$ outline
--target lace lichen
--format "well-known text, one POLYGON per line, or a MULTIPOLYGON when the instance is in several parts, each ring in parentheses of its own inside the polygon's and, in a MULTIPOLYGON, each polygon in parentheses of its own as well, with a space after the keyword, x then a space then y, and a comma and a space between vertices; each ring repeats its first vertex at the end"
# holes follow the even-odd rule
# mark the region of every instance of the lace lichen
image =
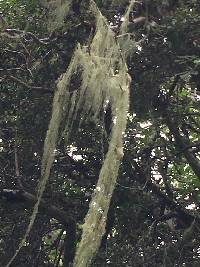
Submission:
POLYGON ((71 0, 64 0, 66 1, 60 0, 54 0, 46 1, 42 0, 43 2, 42 4, 46 6, 46 7, 49 11, 48 16, 48 20, 47 24, 49 31, 53 32, 53 31, 58 29, 64 25, 64 21, 67 16, 70 10, 71 0), (45 2, 47 3, 44 3, 45 2))
MULTIPOLYGON (((7 266, 9 266, 23 245, 30 231, 35 220, 40 202, 48 180, 55 155, 58 139, 65 133, 66 144, 74 121, 77 120, 77 114, 81 112, 81 122, 91 117, 99 118, 105 103, 109 101, 115 121, 113 125, 108 151, 101 169, 95 192, 92 197, 88 212, 82 227, 82 237, 77 249, 73 266, 76 267, 82 267, 89 266, 99 248, 103 234, 104 234, 108 210, 116 181, 121 158, 123 157, 123 135, 126 129, 127 113, 129 106, 129 88, 131 80, 128 71, 126 63, 127 51, 125 49, 126 45, 121 46, 115 34, 110 27, 106 19, 101 13, 93 0, 91 2, 91 10, 95 16, 96 20, 96 31, 90 45, 86 47, 78 45, 67 70, 60 78, 57 84, 57 89, 55 93, 53 104, 52 115, 45 140, 41 171, 41 179, 38 186, 38 200, 34 207, 28 228, 19 248, 7 266), (80 72, 80 78, 81 82, 79 90, 72 93, 70 91, 70 82, 73 76, 76 72, 80 72)), ((125 19, 121 26, 120 35, 126 34, 128 17, 134 2, 132 0, 124 17, 125 19)), ((126 43, 126 39, 122 40, 126 43)), ((131 39, 127 39, 129 43, 131 39)))
MULTIPOLYGON (((96 16, 96 33, 93 39, 90 49, 90 53, 84 52, 82 49, 80 53, 83 61, 79 61, 83 64, 83 82, 82 87, 83 93, 79 103, 84 103, 84 112, 87 116, 91 110, 98 114, 102 107, 102 96, 104 100, 109 99, 112 109, 112 113, 116 120, 112 130, 111 138, 108 151, 105 160, 101 169, 98 182, 90 204, 89 210, 82 228, 82 237, 77 250, 73 267, 84 267, 89 266, 99 248, 103 234, 104 234, 108 210, 115 185, 117 177, 120 161, 123 155, 123 134, 126 128, 127 112, 129 105, 129 92, 130 78, 127 72, 127 68, 125 60, 126 51, 124 51, 116 40, 116 37, 110 28, 107 22, 93 3, 92 8, 96 16), (117 74, 115 74, 116 70, 117 65, 117 74)), ((127 22, 134 1, 132 1, 125 16, 125 20, 121 27, 121 34, 126 34, 127 22)), ((79 104, 75 109, 79 110, 79 104)))

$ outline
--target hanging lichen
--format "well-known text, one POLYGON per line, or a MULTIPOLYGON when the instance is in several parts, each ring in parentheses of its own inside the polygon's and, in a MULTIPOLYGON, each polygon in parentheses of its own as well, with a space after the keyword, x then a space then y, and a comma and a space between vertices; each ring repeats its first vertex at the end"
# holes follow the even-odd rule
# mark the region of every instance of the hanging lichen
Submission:
POLYGON ((66 17, 70 10, 71 0, 64 0, 66 1, 60 0, 49 0, 51 1, 45 0, 41 0, 41 4, 47 8, 48 12, 48 20, 47 22, 48 30, 51 32, 58 29, 64 25, 64 21, 66 17))
POLYGON ((129 37, 123 39, 123 46, 117 37, 110 27, 107 21, 98 9, 94 1, 91 1, 91 9, 96 19, 96 32, 89 46, 82 47, 78 45, 67 70, 59 79, 53 102, 52 115, 46 137, 44 147, 41 170, 41 179, 38 186, 38 198, 33 210, 29 225, 25 235, 20 244, 19 248, 7 266, 9 266, 25 242, 35 220, 38 210, 39 205, 49 177, 54 158, 58 140, 61 136, 65 136, 66 144, 74 121, 78 119, 77 114, 81 112, 81 122, 91 117, 98 119, 107 100, 111 106, 114 121, 108 151, 101 169, 98 181, 82 229, 82 237, 77 249, 73 267, 84 267, 89 266, 99 248, 105 229, 107 215, 117 176, 121 158, 123 157, 123 135, 126 128, 127 113, 129 106, 129 88, 131 79, 127 71, 126 58, 128 54, 126 48, 125 42, 129 42, 128 46, 130 50, 130 41, 133 46, 133 42, 126 33, 128 17, 133 5, 134 1, 131 1, 120 30, 120 35, 129 37), (76 73, 80 73, 80 88, 72 93, 70 89, 71 81, 73 77, 76 73))
MULTIPOLYGON (((81 89, 83 93, 76 108, 76 112, 79 108, 79 104, 84 107, 84 114, 89 115, 91 110, 97 114, 101 111, 102 105, 102 96, 104 101, 108 98, 111 104, 112 113, 116 120, 112 130, 111 138, 108 151, 105 160, 101 169, 98 182, 90 203, 89 210, 82 228, 82 237, 77 250, 73 266, 76 267, 85 267, 90 265, 100 245, 102 237, 105 231, 106 219, 118 172, 120 161, 123 155, 123 134, 126 128, 127 112, 129 104, 129 92, 130 78, 127 72, 127 67, 125 61, 125 57, 128 51, 124 51, 116 40, 115 36, 104 18, 93 3, 92 8, 96 16, 96 33, 93 39, 90 49, 90 54, 82 50, 79 51, 81 59, 80 63, 83 67, 83 83, 81 89)), ((127 27, 127 19, 131 10, 134 1, 132 1, 124 18, 124 22, 121 27, 120 33, 125 35, 127 27)), ((126 39, 130 42, 130 38, 126 39)))

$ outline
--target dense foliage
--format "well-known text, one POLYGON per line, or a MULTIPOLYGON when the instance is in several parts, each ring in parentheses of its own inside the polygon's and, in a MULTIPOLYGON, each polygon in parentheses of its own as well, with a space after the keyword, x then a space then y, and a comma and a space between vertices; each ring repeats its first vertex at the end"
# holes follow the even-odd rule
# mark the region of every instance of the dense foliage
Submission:
MULTIPOLYGON (((129 17, 129 32, 136 44, 128 60, 129 73, 132 77, 130 103, 127 128, 124 139, 124 156, 109 211, 105 234, 93 266, 200 266, 200 220, 199 215, 200 185, 200 144, 199 140, 200 128, 200 113, 199 109, 200 93, 200 5, 198 0, 162 0, 144 1, 136 1, 129 17)), ((52 109, 52 101, 58 79, 62 73, 66 71, 77 43, 89 47, 95 32, 95 20, 89 9, 89 1, 76 0, 71 2, 67 14, 55 28, 53 21, 51 1, 23 0, 2 0, 0 6, 0 152, 0 265, 5 266, 14 254, 27 227, 34 204, 37 199, 37 187, 40 175, 44 141, 52 109)), ((27 241, 14 261, 12 266, 69 266, 74 259, 75 249, 81 238, 82 226, 108 147, 113 120, 109 104, 102 113, 103 124, 96 124, 96 120, 89 119, 79 126, 79 117, 73 124, 72 134, 66 147, 62 137, 55 153, 55 159, 47 186, 41 202, 38 215, 27 241)), ((116 38, 120 38, 119 28, 129 1, 110 1, 95 1, 102 13, 108 20, 116 38)), ((79 73, 75 73, 70 85, 72 92, 79 90, 81 82, 79 73)))

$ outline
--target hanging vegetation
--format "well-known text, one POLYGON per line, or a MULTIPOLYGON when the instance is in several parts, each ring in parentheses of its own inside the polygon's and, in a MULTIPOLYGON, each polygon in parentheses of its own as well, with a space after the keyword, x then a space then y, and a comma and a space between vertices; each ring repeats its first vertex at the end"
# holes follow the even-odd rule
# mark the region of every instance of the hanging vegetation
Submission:
MULTIPOLYGON (((98 120, 105 104, 109 102, 112 112, 113 125, 108 150, 100 172, 98 181, 82 229, 82 237, 77 249, 73 267, 89 266, 99 247, 105 230, 107 215, 117 176, 121 158, 123 157, 123 135, 126 128, 127 112, 129 108, 129 88, 131 79, 128 73, 126 62, 127 53, 134 44, 127 32, 126 33, 129 14, 134 2, 132 0, 125 15, 119 33, 119 40, 112 30, 105 17, 101 14, 94 1, 91 1, 91 10, 96 19, 96 30, 91 43, 87 46, 82 46, 78 44, 68 68, 58 81, 53 103, 52 116, 49 125, 44 146, 41 170, 41 179, 38 186, 38 198, 33 210, 29 225, 20 246, 12 260, 8 263, 7 267, 9 266, 26 240, 35 220, 40 202, 48 180, 55 155, 58 139, 64 135, 66 143, 74 121, 78 119, 82 122, 91 118, 98 120), (74 74, 80 73, 81 84, 79 89, 71 93, 70 82, 74 74), (120 37, 121 35, 123 38, 123 43, 120 37), (120 46, 120 41, 124 45, 120 46), (76 116, 79 112, 79 117, 76 116)), ((61 9, 56 8, 56 12, 61 9)))
POLYGON ((200 91, 199 83, 200 71, 199 57, 200 47, 200 28, 199 1, 163 1, 138 1, 126 11, 130 0, 46 0, 23 1, 4 0, 0 2, 0 34, 1 38, 0 95, 0 216, 1 220, 0 239, 0 266, 5 266, 12 257, 8 266, 51 267, 95 266, 200 266, 199 246, 200 242, 199 202, 200 198, 200 134, 200 91), (138 43, 133 50, 134 40, 138 43), (133 80, 131 84, 129 74, 133 80), (130 97, 128 88, 130 84, 130 97), (126 113, 128 109, 126 126, 126 113))

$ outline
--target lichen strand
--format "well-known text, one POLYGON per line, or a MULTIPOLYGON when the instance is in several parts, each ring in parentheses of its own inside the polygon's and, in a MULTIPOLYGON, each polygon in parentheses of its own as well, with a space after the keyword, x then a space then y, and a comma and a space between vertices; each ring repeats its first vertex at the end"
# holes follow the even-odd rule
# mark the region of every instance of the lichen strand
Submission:
MULTIPOLYGON (((71 67, 69 69, 63 77, 58 84, 58 88, 54 96, 52 114, 45 140, 44 147, 42 162, 41 171, 41 177, 40 181, 38 185, 37 202, 34 206, 32 214, 30 218, 30 221, 25 233, 20 243, 18 248, 13 256, 6 266, 9 267, 23 246, 30 232, 35 221, 37 215, 40 202, 48 180, 55 155, 57 141, 59 136, 59 131, 60 125, 63 115, 63 107, 66 107, 66 103, 67 103, 66 99, 68 99, 68 91, 66 91, 66 81, 69 80, 71 67)), ((72 60, 71 66, 73 62, 72 60)))
MULTIPOLYGON (((123 134, 126 128, 127 112, 129 105, 129 92, 130 78, 127 72, 127 67, 124 58, 127 51, 123 51, 116 41, 113 33, 110 29, 105 19, 93 4, 92 8, 96 16, 97 24, 96 33, 92 42, 90 53, 87 53, 82 50, 82 63, 84 67, 82 89, 85 93, 83 95, 86 99, 81 98, 79 102, 84 103, 85 111, 86 116, 92 110, 98 114, 101 109, 102 97, 110 101, 113 115, 116 119, 112 132, 108 151, 105 160, 101 169, 98 182, 90 204, 89 210, 82 228, 82 237, 77 250, 73 267, 85 267, 90 265, 100 245, 102 237, 104 233, 108 210, 115 185, 117 177, 120 161, 123 155, 123 134), (118 74, 114 75, 116 66, 118 66, 118 74), (94 66, 90 70, 88 66, 94 66)), ((126 22, 122 25, 121 32, 124 35, 127 23, 126 22)), ((125 16, 127 18, 134 2, 132 1, 125 16)), ((77 105, 77 110, 80 108, 77 105)))
POLYGON ((49 11, 47 24, 48 28, 49 31, 52 32, 58 29, 64 25, 64 21, 66 17, 70 10, 71 0, 64 0, 66 1, 58 0, 49 0, 45 5, 48 9, 49 11))
MULTIPOLYGON (((78 119, 77 114, 81 113, 81 122, 90 118, 99 118, 105 104, 108 99, 112 109, 112 114, 115 120, 111 135, 108 151, 101 169, 95 192, 92 197, 88 212, 83 225, 82 237, 77 249, 73 266, 76 267, 84 267, 89 266, 99 248, 105 229, 107 214, 117 177, 120 161, 123 155, 123 134, 126 128, 127 113, 129 106, 129 93, 130 77, 127 72, 126 57, 128 52, 124 50, 125 45, 121 47, 114 33, 111 29, 107 21, 98 9, 94 1, 91 1, 91 10, 96 18, 96 31, 92 41, 88 47, 78 45, 67 70, 60 78, 57 84, 57 90, 54 97, 53 104, 52 115, 46 137, 44 147, 41 170, 41 178, 38 187, 38 200, 34 207, 28 228, 19 248, 20 249, 23 245, 30 231, 35 220, 40 202, 48 180, 55 155, 58 139, 65 133, 66 143, 74 121, 78 119), (71 79, 80 69, 81 80, 80 89, 73 93, 70 92, 71 79)), ((120 34, 126 34, 127 23, 125 20, 121 27, 120 34)), ((135 1, 131 1, 130 6, 124 18, 128 18, 132 6, 135 1)), ((18 250, 10 262, 11 263, 19 250, 18 250)), ((126 42, 125 38, 122 42, 126 42)))
POLYGON ((119 95, 119 100, 115 103, 118 105, 117 116, 117 121, 113 129, 112 134, 111 141, 109 145, 109 149, 105 159, 104 163, 100 172, 98 183, 90 204, 89 210, 84 223, 83 228, 82 238, 77 251, 75 260, 74 267, 78 267, 89 266, 99 247, 101 242, 102 237, 105 231, 105 227, 109 205, 115 185, 116 180, 121 157, 123 155, 121 150, 122 146, 122 136, 126 126, 126 115, 128 104, 128 93, 126 92, 124 96, 119 95))

